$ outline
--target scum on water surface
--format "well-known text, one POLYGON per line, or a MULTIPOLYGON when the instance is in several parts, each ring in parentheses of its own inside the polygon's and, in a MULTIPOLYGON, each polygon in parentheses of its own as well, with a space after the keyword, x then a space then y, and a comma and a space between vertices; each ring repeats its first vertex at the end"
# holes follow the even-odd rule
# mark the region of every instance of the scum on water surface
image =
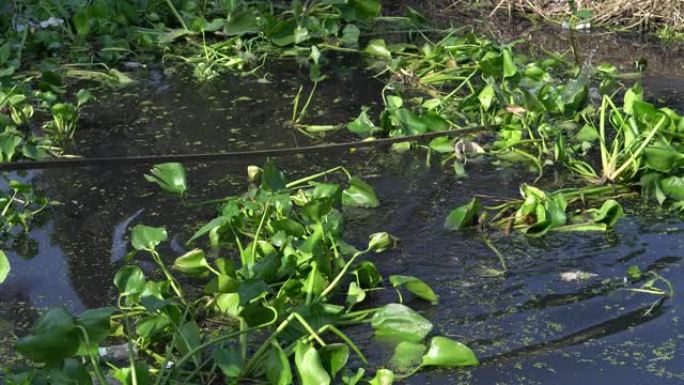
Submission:
MULTIPOLYGON (((177 164, 158 164, 143 177, 176 198, 163 198, 163 210, 151 210, 139 219, 140 207, 125 214, 101 199, 102 214, 135 219, 130 241, 133 251, 106 269, 81 258, 69 264, 75 275, 92 276, 88 263, 105 282, 114 275, 116 307, 87 310, 76 316, 61 307, 46 311, 16 345, 19 352, 40 366, 10 376, 12 383, 57 382, 66 375, 81 384, 110 375, 122 383, 261 380, 273 383, 319 384, 332 382, 384 384, 410 376, 440 376, 441 371, 416 372, 422 368, 474 366, 479 361, 470 349, 456 340, 471 342, 485 366, 455 375, 478 375, 473 381, 485 382, 506 372, 506 365, 517 358, 534 369, 555 373, 554 364, 534 358, 537 354, 588 346, 647 322, 675 322, 678 317, 665 304, 677 288, 668 271, 682 265, 679 259, 663 260, 651 256, 627 270, 633 256, 617 261, 598 257, 565 273, 586 278, 587 287, 576 292, 557 279, 563 265, 538 267, 538 253, 560 249, 571 254, 604 247, 623 247, 612 241, 639 194, 668 209, 680 210, 684 196, 679 175, 684 120, 672 109, 651 105, 637 83, 645 64, 638 60, 629 74, 610 64, 579 62, 566 53, 535 52, 535 48, 520 50, 520 42, 497 42, 463 30, 432 28, 424 17, 409 8, 404 17, 379 17, 380 4, 374 0, 295 2, 291 5, 236 1, 203 3, 163 1, 123 6, 100 1, 80 9, 71 4, 50 19, 41 17, 59 2, 42 2, 42 11, 30 10, 9 22, 14 33, 3 42, 4 122, 3 161, 24 161, 73 153, 135 153, 137 147, 157 151, 178 147, 177 134, 195 148, 217 146, 210 132, 227 121, 237 125, 243 116, 227 116, 216 95, 203 99, 227 72, 249 76, 235 84, 270 89, 284 77, 269 75, 272 61, 284 61, 301 74, 284 96, 293 102, 285 109, 270 107, 274 94, 230 96, 236 105, 262 104, 260 109, 232 107, 228 111, 251 110, 249 126, 229 128, 241 147, 259 144, 254 120, 270 121, 282 143, 396 136, 488 124, 499 129, 463 138, 395 145, 389 163, 412 158, 413 180, 407 182, 414 195, 437 181, 422 176, 433 165, 449 166, 454 171, 435 171, 444 185, 478 183, 477 170, 517 170, 518 177, 502 177, 508 187, 494 192, 465 187, 461 198, 410 200, 402 222, 374 209, 392 192, 353 175, 376 166, 321 168, 325 159, 299 159, 294 163, 320 169, 289 184, 273 163, 249 168, 250 185, 244 195, 227 179, 208 189, 232 185, 230 197, 214 200, 208 206, 193 198, 192 172, 177 164), (125 86, 133 77, 111 68, 137 55, 184 63, 203 84, 195 92, 218 118, 202 120, 201 129, 185 130, 208 110, 184 106, 186 123, 167 118, 174 113, 146 103, 136 131, 127 126, 111 134, 127 138, 113 143, 93 130, 77 131, 78 110, 93 98, 89 91, 73 92, 70 76, 125 86), (368 71, 351 71, 361 78, 350 85, 353 93, 374 74, 378 92, 360 105, 345 102, 350 93, 326 97, 347 60, 361 61, 368 71), (351 232, 388 229, 405 241, 400 254, 389 249, 397 240, 387 232, 353 236, 347 244, 346 221, 367 225, 351 232), (164 213, 218 205, 218 215, 204 214, 206 225, 164 213), (374 348, 387 358, 365 366, 365 339, 369 329, 383 342, 374 348), (404 262, 433 248, 425 240, 437 235, 448 261, 429 255, 416 266, 404 262), (478 248, 485 261, 467 259, 452 250, 461 241, 478 248), (115 343, 128 344, 128 356, 114 358, 94 348, 115 343), (39 45, 46 45, 54 54, 31 68, 39 45), (591 319, 570 321, 561 315, 580 309, 594 315, 591 319), (417 213, 434 213, 417 233, 411 226, 417 213), (471 275, 423 271, 440 267, 462 268, 471 275), (159 217, 181 224, 179 234, 168 233, 159 217), (393 265, 363 256, 373 251, 391 256, 393 265), (187 236, 194 232, 205 248, 192 250, 187 236), (474 199, 448 213, 443 210, 472 195, 474 199), (472 292, 502 294, 488 300, 472 292), (612 294, 626 296, 613 304, 612 294), (73 66, 73 59, 92 64, 73 66), (377 270, 391 273, 384 280, 377 270), (512 332, 509 325, 525 325, 512 332)), ((33 192, 32 185, 11 174, 3 212, 7 249, 26 250, 22 239, 46 208, 54 213, 84 206, 77 201, 57 203, 33 192)), ((112 170, 99 176, 101 198, 131 188, 138 203, 151 200, 150 186, 106 186, 112 170)), ((677 345, 671 337, 660 345, 653 344, 653 361, 669 361, 677 345)), ((647 371, 674 381, 680 368, 647 365, 647 371)), ((27 181, 57 185, 69 182, 44 174, 27 181)), ((86 235, 99 232, 97 216, 85 220, 86 235)), ((126 248, 126 242, 118 239, 108 250, 126 248)), ((10 268, 3 253, 3 281, 10 268)), ((108 100, 113 91, 93 92, 108 100)), ((644 256, 640 248, 625 255, 644 256)))

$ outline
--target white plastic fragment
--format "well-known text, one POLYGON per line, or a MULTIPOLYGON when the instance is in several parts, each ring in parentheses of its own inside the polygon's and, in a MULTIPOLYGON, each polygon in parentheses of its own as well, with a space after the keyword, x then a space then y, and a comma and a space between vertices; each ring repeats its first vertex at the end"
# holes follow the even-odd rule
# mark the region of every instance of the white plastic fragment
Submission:
POLYGON ((561 273, 560 276, 561 280, 566 282, 570 282, 586 280, 599 276, 596 274, 577 270, 575 271, 570 271, 561 273))

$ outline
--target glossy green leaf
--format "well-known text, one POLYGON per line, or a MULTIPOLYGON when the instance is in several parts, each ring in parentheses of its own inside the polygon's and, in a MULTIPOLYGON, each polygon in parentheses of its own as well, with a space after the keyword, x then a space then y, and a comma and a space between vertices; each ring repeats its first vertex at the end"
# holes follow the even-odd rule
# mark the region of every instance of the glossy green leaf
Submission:
POLYGON ((427 301, 433 304, 438 304, 439 297, 434 292, 431 287, 421 280, 413 276, 397 275, 393 275, 389 277, 389 279, 394 288, 403 287, 418 297, 427 301))
POLYGON ((120 384, 125 385, 146 385, 150 384, 149 367, 144 362, 138 361, 134 363, 134 370, 130 366, 113 370, 113 377, 118 380, 120 384))
POLYGON ((300 341, 295 348, 295 363, 299 376, 301 385, 328 385, 331 383, 331 379, 322 364, 320 355, 316 349, 311 344, 307 344, 300 341))
POLYGON ((473 198, 470 202, 453 210, 448 216, 445 222, 445 228, 452 230, 462 230, 470 226, 472 226, 480 207, 480 203, 478 198, 473 198))
POLYGON ((264 365, 265 366, 266 378, 270 385, 291 385, 293 380, 289 361, 283 350, 278 345, 272 346, 267 355, 264 365))
POLYGON ((131 244, 133 248, 139 251, 144 250, 153 250, 161 243, 167 240, 168 236, 165 228, 161 227, 152 227, 140 224, 138 224, 131 230, 131 244))
POLYGON ((25 357, 35 362, 53 362, 71 356, 75 354, 80 344, 80 332, 76 325, 74 317, 64 308, 52 308, 41 316, 36 323, 31 329, 28 334, 17 341, 16 348, 25 357))
POLYGON ((242 310, 242 306, 240 304, 240 297, 238 293, 220 293, 216 298, 216 306, 221 313, 234 317, 238 316, 242 310))
POLYGON ((604 223, 609 228, 615 225, 615 223, 625 214, 622 207, 616 200, 610 199, 605 201, 599 209, 593 211, 593 221, 597 223, 604 223))
POLYGON ((323 366, 333 379, 334 379, 339 371, 344 368, 348 361, 350 350, 346 344, 340 343, 333 343, 320 348, 319 352, 323 366))
POLYGON ((272 222, 272 225, 275 230, 283 230, 286 234, 297 237, 301 237, 305 235, 306 231, 303 225, 296 221, 292 219, 288 218, 285 218, 272 222))
POLYGON ((146 280, 143 271, 137 266, 127 265, 120 268, 115 275, 114 280, 114 284, 118 289, 121 295, 128 295, 141 293, 145 285, 146 280))
POLYGON ((11 269, 9 261, 4 251, 0 250, 0 284, 3 283, 6 279, 11 269))
POLYGON ((377 286, 382 279, 376 267, 371 261, 366 260, 359 263, 358 267, 354 270, 353 274, 357 277, 360 287, 365 288, 373 288, 377 286))
POLYGON ((386 59, 391 59, 392 57, 391 51, 387 47, 385 41, 382 39, 374 39, 369 42, 364 51, 368 55, 379 57, 386 59))
POLYGON ((390 365, 392 369, 398 372, 407 372, 417 367, 421 364, 424 354, 427 348, 424 344, 405 341, 403 341, 396 345, 393 355, 390 360, 390 365))
POLYGON ((478 95, 478 98, 484 110, 486 111, 490 109, 495 96, 495 91, 492 85, 488 84, 482 89, 478 95))
POLYGON ((503 72, 504 78, 507 78, 515 76, 517 74, 518 70, 514 60, 513 55, 510 50, 507 49, 503 51, 503 72))
POLYGON ((370 119, 368 115, 368 108, 363 108, 357 118, 351 122, 346 126, 349 131, 357 135, 365 138, 371 136, 376 133, 378 129, 375 125, 370 119))
POLYGON ((423 357, 422 362, 422 366, 433 366, 449 368, 458 367, 475 366, 479 365, 479 361, 471 349, 461 343, 445 337, 438 336, 432 338, 428 351, 423 357))
POLYGON ((379 369, 376 373, 375 377, 369 381, 369 385, 392 385, 394 381, 394 376, 393 372, 387 369, 379 369))
POLYGON ((372 187, 357 177, 353 177, 350 181, 350 185, 347 189, 343 190, 342 197, 342 203, 347 206, 371 208, 378 207, 380 203, 372 187))
POLYGON ((411 309, 404 305, 398 304, 388 304, 376 311, 371 319, 371 324, 378 339, 394 341, 402 341, 419 342, 423 340, 432 329, 432 323, 411 309))
POLYGON ((173 267, 176 270, 189 275, 201 275, 209 272, 210 267, 203 250, 199 249, 194 249, 177 258, 174 262, 173 267))
POLYGON ((360 303, 366 298, 366 291, 361 288, 358 285, 355 281, 351 281, 349 286, 345 302, 350 306, 360 303))
POLYGON ((684 201, 684 177, 672 176, 661 180, 660 182, 660 186, 664 194, 670 199, 677 201, 684 201))
POLYGON ((182 195, 186 190, 186 176, 184 167, 179 163, 165 163, 156 165, 150 170, 150 174, 145 174, 145 179, 150 182, 155 183, 160 186, 163 190, 173 194, 177 194, 182 195))

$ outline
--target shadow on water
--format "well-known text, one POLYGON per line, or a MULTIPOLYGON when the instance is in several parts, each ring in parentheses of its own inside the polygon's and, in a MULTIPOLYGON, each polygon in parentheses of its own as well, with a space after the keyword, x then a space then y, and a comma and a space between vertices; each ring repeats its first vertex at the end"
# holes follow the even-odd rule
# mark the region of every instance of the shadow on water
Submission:
MULTIPOLYGON (((684 252, 684 221, 635 202, 614 232, 551 235, 534 241, 518 235, 494 237, 511 270, 504 278, 481 274, 499 267, 497 258, 474 233, 453 233, 441 228, 448 211, 479 193, 503 197, 517 196, 519 183, 533 177, 525 168, 501 169, 485 163, 468 165, 469 178, 458 180, 450 169, 426 165, 424 154, 397 154, 379 151, 361 151, 351 154, 300 156, 277 160, 291 178, 343 164, 373 184, 383 204, 376 210, 346 209, 348 239, 361 246, 371 232, 386 230, 402 238, 401 248, 379 256, 375 262, 384 274, 415 274, 431 284, 442 299, 438 307, 407 298, 411 305, 435 322, 436 332, 465 341, 484 359, 481 368, 459 371, 426 371, 409 380, 409 384, 577 384, 680 384, 684 382, 684 339, 681 296, 676 295, 647 317, 642 315, 654 298, 623 291, 626 268, 631 265, 658 272, 672 281, 677 293, 684 291, 682 259, 684 252), (569 282, 560 279, 561 273, 579 270, 597 275, 589 279, 569 282)), ((8 280, 0 289, 0 335, 19 334, 36 315, 36 309, 63 304, 76 311, 109 303, 113 294, 111 278, 128 250, 127 230, 138 223, 167 227, 172 239, 164 253, 171 258, 182 253, 185 241, 199 223, 213 218, 211 207, 191 207, 163 194, 143 179, 145 167, 103 169, 48 170, 33 177, 38 187, 63 204, 52 209, 44 224, 31 231, 33 258, 21 259, 25 251, 9 252, 13 270, 8 280)), ((136 87, 103 94, 98 104, 90 109, 80 128, 78 152, 99 156, 202 152, 302 145, 311 142, 287 125, 291 115, 291 102, 307 72, 291 64, 272 69, 268 84, 255 78, 224 77, 201 85, 183 73, 161 68, 151 68, 136 87)), ((347 61, 331 64, 330 79, 321 84, 307 121, 316 124, 344 123, 357 115, 362 105, 377 105, 381 85, 347 61)), ((244 191, 244 164, 238 161, 188 165, 189 202, 221 197, 244 191)), ((659 83, 658 73, 650 73, 652 98, 675 98, 672 87, 684 89, 684 77, 659 83)), ((374 295, 376 302, 396 300, 392 291, 374 295)), ((377 358, 388 354, 367 340, 367 344, 377 358)), ((154 266, 140 255, 136 259, 151 273, 154 266)), ((360 337, 371 338, 366 330, 360 337)))

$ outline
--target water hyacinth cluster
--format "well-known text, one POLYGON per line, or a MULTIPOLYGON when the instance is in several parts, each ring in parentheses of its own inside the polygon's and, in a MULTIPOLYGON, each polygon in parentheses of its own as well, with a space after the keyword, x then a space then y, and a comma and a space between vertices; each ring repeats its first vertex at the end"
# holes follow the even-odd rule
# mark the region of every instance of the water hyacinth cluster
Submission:
MULTIPOLYGON (((127 258, 151 258, 160 274, 148 275, 135 263, 122 266, 113 279, 119 295, 115 306, 88 310, 75 317, 63 308, 50 309, 17 344, 17 350, 40 367, 8 377, 11 384, 55 383, 61 378, 70 378, 72 383, 91 384, 94 378, 105 384, 109 375, 123 384, 234 383, 249 380, 281 385, 292 384, 320 385, 339 380, 348 385, 362 382, 389 384, 391 378, 409 375, 423 367, 461 367, 479 364, 473 352, 460 342, 434 335, 427 346, 421 343, 432 333, 432 323, 401 302, 370 308, 367 300, 386 283, 371 260, 397 245, 398 239, 385 232, 371 234, 367 246, 361 250, 343 240, 344 207, 376 207, 379 203, 371 186, 340 168, 288 182, 271 161, 261 171, 260 185, 253 185, 245 194, 225 200, 216 217, 204 225, 188 240, 188 245, 206 239, 208 250, 197 248, 175 258, 169 266, 159 249, 169 238, 166 229, 137 224, 131 231, 132 252, 127 258), (369 375, 365 366, 352 368, 348 365, 351 355, 365 365, 371 365, 364 354, 344 329, 368 323, 377 337, 396 346, 396 353, 385 369, 369 375), (127 346, 128 357, 112 357, 100 354, 103 346, 122 345, 127 346), (324 179, 339 171, 345 171, 346 187, 324 179)), ((391 286, 436 305, 439 299, 430 286, 415 276, 389 276, 391 286)), ((179 164, 156 165, 152 172, 163 180, 165 174, 158 170, 183 170, 179 164)), ((181 195, 187 186, 171 190, 154 178, 164 190, 181 195)))

